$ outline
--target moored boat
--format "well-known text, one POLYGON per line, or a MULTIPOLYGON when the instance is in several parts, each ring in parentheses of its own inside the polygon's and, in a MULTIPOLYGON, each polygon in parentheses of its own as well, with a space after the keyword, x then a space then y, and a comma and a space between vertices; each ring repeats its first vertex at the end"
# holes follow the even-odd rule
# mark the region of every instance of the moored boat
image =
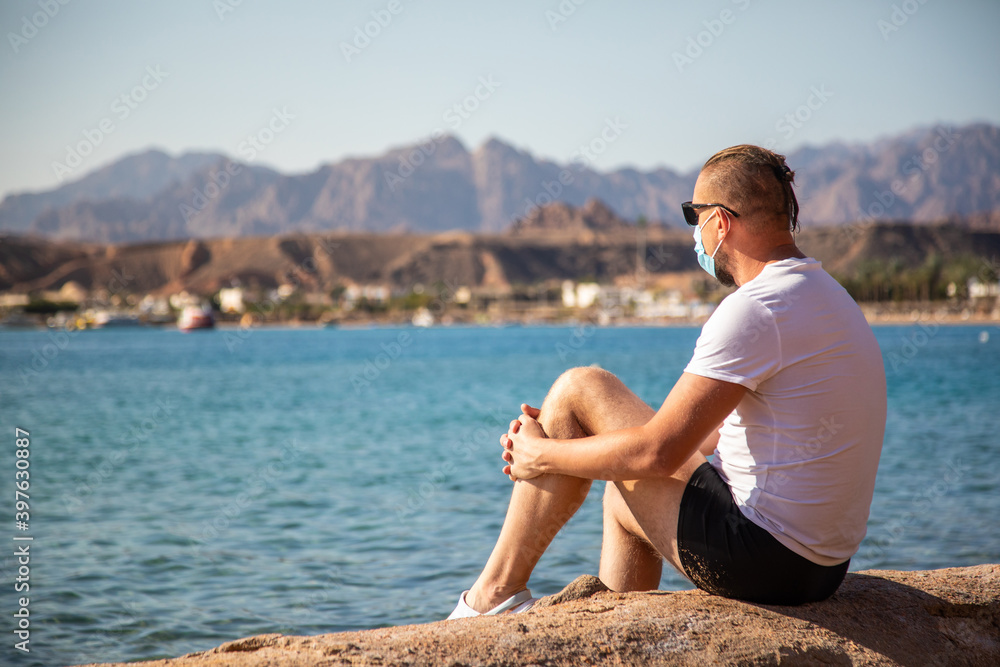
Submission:
POLYGON ((131 327, 141 326, 142 324, 138 316, 130 314, 117 312, 101 311, 96 314, 94 318, 91 326, 96 329, 110 328, 131 327))
POLYGON ((215 319, 210 308, 206 307, 189 306, 184 308, 178 320, 177 325, 180 330, 185 332, 202 329, 212 329, 215 325, 215 319))

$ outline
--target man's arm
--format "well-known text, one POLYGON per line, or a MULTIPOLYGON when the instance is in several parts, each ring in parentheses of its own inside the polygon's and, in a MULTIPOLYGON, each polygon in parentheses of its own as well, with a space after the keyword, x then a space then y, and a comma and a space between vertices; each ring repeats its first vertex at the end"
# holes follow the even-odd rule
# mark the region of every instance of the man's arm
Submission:
POLYGON ((722 422, 720 422, 701 443, 698 448, 699 452, 706 457, 712 455, 718 444, 721 435, 720 430, 722 426, 722 422))
POLYGON ((514 432, 508 432, 506 449, 503 456, 509 465, 503 470, 514 479, 528 479, 544 473, 560 474, 592 479, 615 481, 669 476, 683 463, 694 454, 744 396, 746 387, 684 372, 654 417, 645 425, 578 439, 560 440, 546 438, 534 418, 525 414, 519 419, 520 425, 514 432))

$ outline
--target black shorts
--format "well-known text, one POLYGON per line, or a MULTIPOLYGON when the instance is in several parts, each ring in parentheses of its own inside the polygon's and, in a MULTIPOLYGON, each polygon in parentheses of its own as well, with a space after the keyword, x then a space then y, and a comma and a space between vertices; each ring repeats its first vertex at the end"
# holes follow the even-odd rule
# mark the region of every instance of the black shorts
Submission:
POLYGON ((694 472, 684 492, 680 505, 677 537, 680 559, 688 578, 700 589, 713 594, 762 604, 795 605, 823 600, 831 596, 841 583, 848 569, 850 560, 835 566, 821 566, 788 549, 768 532, 745 517, 734 500, 730 489, 713 466, 706 462, 694 472))

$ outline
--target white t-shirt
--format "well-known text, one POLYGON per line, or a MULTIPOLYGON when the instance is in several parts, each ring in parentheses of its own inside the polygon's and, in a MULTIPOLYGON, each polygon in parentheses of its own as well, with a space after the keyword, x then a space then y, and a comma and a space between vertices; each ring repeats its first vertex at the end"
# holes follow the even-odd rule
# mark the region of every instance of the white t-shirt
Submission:
POLYGON ((723 423, 713 461, 745 516, 793 551, 818 564, 835 566, 855 554, 865 534, 886 423, 886 383, 882 357, 873 333, 855 302, 815 259, 792 259, 767 264, 759 275, 725 298, 704 326, 685 372, 746 386, 749 391, 723 423))

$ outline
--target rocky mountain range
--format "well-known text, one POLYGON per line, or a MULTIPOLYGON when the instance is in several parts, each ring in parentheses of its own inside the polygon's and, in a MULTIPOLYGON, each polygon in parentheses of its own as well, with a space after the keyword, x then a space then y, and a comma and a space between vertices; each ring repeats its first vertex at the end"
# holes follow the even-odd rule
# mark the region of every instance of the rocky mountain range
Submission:
MULTIPOLYGON (((607 283, 636 278, 638 261, 644 257, 642 272, 653 282, 669 274, 686 273, 708 280, 697 266, 690 232, 652 223, 641 229, 617 216, 599 200, 589 200, 582 208, 560 203, 546 204, 505 234, 442 233, 434 234, 382 234, 351 232, 149 242, 116 245, 0 235, 0 292, 30 293, 60 289, 71 282, 87 291, 172 294, 184 290, 204 295, 232 285, 270 289, 282 284, 299 285, 307 292, 328 292, 340 285, 380 284, 404 291, 416 285, 448 284, 503 291, 515 286, 587 279, 607 283)), ((796 238, 800 247, 835 274, 849 275, 866 266, 895 264, 902 268, 918 268, 930 258, 964 258, 995 271, 1000 253, 1000 231, 970 229, 956 225, 887 223, 803 229, 796 238)))
MULTIPOLYGON (((679 173, 670 169, 597 171, 582 160, 561 164, 537 158, 494 137, 471 152, 455 137, 441 136, 374 157, 345 159, 303 174, 285 174, 254 164, 241 163, 219 154, 189 153, 175 158, 155 149, 129 156, 50 191, 8 195, 0 204, 0 231, 59 239, 113 243, 171 239, 268 236, 294 233, 363 232, 435 233, 452 230, 494 234, 509 229, 521 218, 530 218, 540 206, 557 200, 578 207, 595 196, 628 221, 643 217, 670 226, 683 227, 678 203, 690 198, 697 171, 679 173)), ((921 222, 973 217, 994 223, 1000 211, 1000 126, 976 125, 925 128, 866 144, 833 144, 799 149, 791 154, 805 225, 833 225, 861 221, 903 220, 921 222)))

